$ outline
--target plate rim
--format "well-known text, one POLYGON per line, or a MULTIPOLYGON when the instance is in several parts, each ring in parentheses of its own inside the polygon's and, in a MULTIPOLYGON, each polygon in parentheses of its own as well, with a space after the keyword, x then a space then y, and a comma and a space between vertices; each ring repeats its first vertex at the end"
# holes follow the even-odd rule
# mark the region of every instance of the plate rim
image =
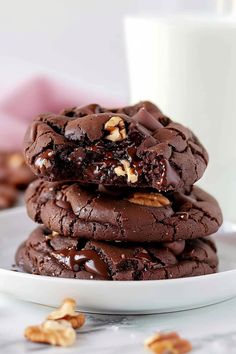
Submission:
POLYGON ((214 278, 218 278, 225 277, 225 275, 230 276, 236 272, 236 268, 229 270, 216 273, 196 276, 182 278, 170 279, 148 280, 133 280, 129 281, 121 280, 117 281, 99 280, 82 279, 66 278, 55 277, 35 274, 26 273, 18 271, 6 269, 0 267, 0 277, 2 273, 5 276, 9 275, 11 276, 13 275, 20 278, 27 278, 33 280, 38 280, 54 282, 67 282, 69 286, 70 283, 91 284, 91 285, 98 284, 102 285, 113 284, 112 286, 117 286, 133 285, 137 287, 139 286, 143 286, 144 284, 149 285, 157 285, 164 286, 164 284, 173 284, 178 283, 179 286, 181 282, 182 283, 188 283, 195 282, 198 280, 204 282, 210 279, 214 278))

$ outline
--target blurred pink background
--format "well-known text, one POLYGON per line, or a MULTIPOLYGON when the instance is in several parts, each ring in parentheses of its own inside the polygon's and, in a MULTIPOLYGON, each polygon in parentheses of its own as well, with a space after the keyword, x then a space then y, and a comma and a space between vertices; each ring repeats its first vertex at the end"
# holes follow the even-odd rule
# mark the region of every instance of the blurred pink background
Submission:
POLYGON ((96 101, 102 104, 110 105, 128 102, 129 92, 123 28, 123 20, 126 15, 140 13, 155 13, 159 15, 193 9, 197 11, 203 8, 210 11, 214 6, 213 0, 122 0, 118 1, 102 0, 58 0, 42 1, 23 0, 19 1, 9 0, 1 6, 0 17, 0 46, 1 50, 0 69, 0 149, 21 149, 22 139, 28 122, 36 114, 47 111, 57 111, 66 106, 83 104, 96 101))
POLYGON ((109 91, 99 90, 84 83, 76 81, 57 73, 17 60, 6 58, 0 58, 0 75, 1 79, 0 88, 0 149, 3 150, 21 149, 23 137, 29 122, 33 117, 42 112, 58 112, 63 108, 78 105, 82 105, 94 102, 98 102, 104 105, 110 105, 123 104, 122 99, 117 95, 112 95, 109 91), (8 77, 10 71, 11 78, 8 77))

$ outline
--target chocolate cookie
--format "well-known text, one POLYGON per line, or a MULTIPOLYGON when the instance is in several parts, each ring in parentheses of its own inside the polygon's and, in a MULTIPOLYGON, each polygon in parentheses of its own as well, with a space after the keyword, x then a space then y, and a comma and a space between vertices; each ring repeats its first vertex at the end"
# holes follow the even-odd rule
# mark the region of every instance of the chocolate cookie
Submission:
POLYGON ((208 156, 206 151, 199 141, 191 131, 180 124, 173 122, 167 117, 153 104, 149 102, 142 102, 133 106, 115 109, 107 109, 95 104, 63 111, 61 115, 53 114, 41 114, 32 123, 25 136, 24 149, 26 161, 36 175, 50 181, 72 180, 81 182, 116 186, 151 187, 160 191, 179 190, 183 187, 192 186, 203 174, 208 162, 208 156))
POLYGON ((25 164, 23 155, 19 152, 0 152, 0 183, 7 183, 19 189, 23 189, 27 187, 29 183, 35 179, 34 175, 27 165, 25 164))
POLYGON ((209 235, 217 231, 222 222, 222 215, 218 204, 214 198, 199 188, 194 186, 189 193, 172 192, 164 195, 145 189, 145 192, 136 190, 132 193, 126 189, 110 189, 94 185, 82 186, 77 183, 55 183, 38 180, 30 185, 26 192, 26 203, 29 216, 36 222, 45 224, 48 228, 69 237, 111 241, 116 240, 138 242, 163 241, 171 241, 181 239, 190 239, 209 235))
POLYGON ((13 206, 16 204, 18 197, 18 192, 12 185, 4 183, 0 183, 0 210, 1 210, 12 207, 13 206))
POLYGON ((210 239, 200 238, 195 240, 181 241, 177 241, 169 243, 137 244, 126 244, 118 242, 113 243, 93 241, 84 241, 58 235, 43 227, 39 227, 31 233, 27 240, 18 250, 16 256, 16 263, 22 269, 30 273, 51 276, 84 279, 117 280, 149 280, 178 278, 208 274, 216 272, 218 262, 215 245, 210 239))

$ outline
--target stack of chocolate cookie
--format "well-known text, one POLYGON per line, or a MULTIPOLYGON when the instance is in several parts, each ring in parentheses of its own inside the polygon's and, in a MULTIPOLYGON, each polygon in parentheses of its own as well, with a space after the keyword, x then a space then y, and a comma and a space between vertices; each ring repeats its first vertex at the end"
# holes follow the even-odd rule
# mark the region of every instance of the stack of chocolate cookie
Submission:
POLYGON ((222 222, 222 216, 219 206, 214 198, 193 184, 204 174, 208 161, 207 152, 196 137, 190 130, 166 117, 155 105, 149 102, 142 102, 132 106, 115 109, 106 109, 96 104, 64 110, 59 114, 42 114, 35 119, 26 133, 24 149, 26 161, 33 171, 40 178, 30 185, 26 193, 26 203, 29 216, 35 221, 44 225, 38 227, 19 248, 16 255, 17 264, 25 271, 36 274, 83 279, 128 280, 142 280, 176 278, 208 274, 216 271, 218 262, 215 245, 208 236, 217 231, 222 222))

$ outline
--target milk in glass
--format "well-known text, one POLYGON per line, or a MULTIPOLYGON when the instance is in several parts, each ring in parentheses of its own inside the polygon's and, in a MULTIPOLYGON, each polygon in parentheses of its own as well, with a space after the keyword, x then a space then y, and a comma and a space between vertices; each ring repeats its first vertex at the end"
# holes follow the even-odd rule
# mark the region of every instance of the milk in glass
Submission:
POLYGON ((210 162, 208 168, 199 184, 217 198, 221 205, 226 218, 236 221, 236 67, 236 17, 203 16, 199 17, 190 15, 165 19, 143 18, 128 18, 125 23, 130 82, 130 98, 133 104, 140 100, 150 100, 157 104, 162 110, 174 120, 179 121, 193 130, 208 150, 210 157, 210 162))

